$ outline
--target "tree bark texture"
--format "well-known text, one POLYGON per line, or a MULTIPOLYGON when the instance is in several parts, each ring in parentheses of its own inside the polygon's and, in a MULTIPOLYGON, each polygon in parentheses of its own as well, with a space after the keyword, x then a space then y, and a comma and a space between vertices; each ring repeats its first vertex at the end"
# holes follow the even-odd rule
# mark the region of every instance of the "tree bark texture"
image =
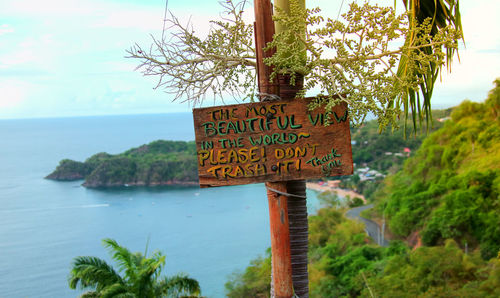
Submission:
MULTIPOLYGON (((308 224, 306 198, 288 197, 288 210, 290 241, 291 252, 292 274, 293 286, 295 294, 301 298, 309 297, 308 276, 308 224)), ((295 181, 287 181, 287 193, 303 196, 306 196, 306 187, 305 180, 299 180, 295 181)))
MULTIPOLYGON (((305 298, 309 297, 308 276, 308 224, 306 199, 292 196, 288 198, 288 212, 290 235, 291 256, 293 288, 296 295, 301 298, 305 298)), ((304 80, 301 75, 297 75, 294 86, 290 85, 289 76, 280 76, 279 80, 280 86, 280 98, 293 100, 297 92, 301 90, 303 85, 304 80)), ((299 196, 306 197, 306 187, 305 180, 296 180, 294 181, 287 181, 286 188, 288 193, 299 196)))
MULTIPOLYGON (((271 297, 290 297, 293 293, 302 298, 309 296, 307 263, 308 265, 308 228, 306 198, 286 197, 268 190, 268 196, 271 225, 272 251, 272 276, 271 297), (281 216, 286 216, 287 231, 277 233, 279 226, 284 227, 285 219, 281 216), (289 282, 288 270, 290 270, 293 287, 289 282), (279 243, 287 237, 289 243, 279 243), (286 266, 287 258, 291 265, 290 269, 286 266), (286 247, 280 247, 286 244, 288 251, 286 247), (285 256, 289 252, 289 257, 285 256), (280 276, 276 276, 279 272, 280 276)), ((263 58, 272 56, 275 52, 271 50, 264 52, 262 48, 271 41, 275 31, 275 25, 272 19, 272 8, 269 0, 254 0, 254 7, 256 20, 255 25, 255 33, 257 60, 257 70, 260 93, 277 94, 283 99, 294 100, 296 93, 303 87, 303 77, 297 77, 295 86, 290 86, 289 76, 280 76, 279 82, 270 82, 271 67, 264 65, 263 58)), ((305 180, 293 181, 270 183, 266 183, 266 186, 288 193, 305 197, 306 193, 305 180)), ((289 13, 289 4, 287 0, 281 0, 274 4, 289 13)))
POLYGON ((274 95, 278 95, 279 91, 278 83, 276 79, 271 83, 270 78, 272 71, 272 67, 265 65, 263 61, 264 58, 271 57, 275 52, 275 50, 271 49, 264 51, 263 50, 267 43, 272 41, 275 32, 274 23, 272 19, 272 7, 269 0, 254 0, 254 6, 255 20, 254 27, 256 48, 257 66, 257 71, 259 92, 274 95))
MULTIPOLYGON (((293 290, 289 223, 287 203, 288 203, 288 198, 273 191, 268 189, 267 193, 269 206, 272 256, 271 297, 285 298, 289 298, 293 296, 293 290)), ((278 81, 270 82, 270 76, 273 69, 263 63, 263 59, 274 54, 274 50, 263 51, 263 47, 272 40, 274 33, 274 23, 272 19, 272 8, 269 0, 254 0, 254 7, 256 21, 254 25, 255 29, 255 35, 257 62, 257 69, 259 92, 266 95, 278 95, 279 90, 278 81)), ((271 188, 286 193, 287 189, 286 182, 266 182, 266 187, 271 188)))
POLYGON ((266 182, 269 207, 272 256, 272 278, 274 297, 281 298, 292 298, 294 291, 293 287, 292 274, 290 236, 288 210, 288 197, 277 193, 273 190, 283 192, 287 191, 286 182, 266 182))

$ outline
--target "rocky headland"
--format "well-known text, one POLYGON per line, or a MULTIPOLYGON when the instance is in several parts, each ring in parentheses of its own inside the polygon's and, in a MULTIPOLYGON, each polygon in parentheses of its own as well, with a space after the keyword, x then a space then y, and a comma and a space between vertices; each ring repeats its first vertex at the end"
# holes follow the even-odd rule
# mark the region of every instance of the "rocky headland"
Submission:
POLYGON ((158 140, 127 151, 123 153, 114 155, 106 153, 98 153, 82 162, 66 159, 62 160, 54 171, 44 178, 59 181, 85 180, 83 186, 91 188, 129 186, 187 185, 198 185, 198 179, 195 142, 158 140))

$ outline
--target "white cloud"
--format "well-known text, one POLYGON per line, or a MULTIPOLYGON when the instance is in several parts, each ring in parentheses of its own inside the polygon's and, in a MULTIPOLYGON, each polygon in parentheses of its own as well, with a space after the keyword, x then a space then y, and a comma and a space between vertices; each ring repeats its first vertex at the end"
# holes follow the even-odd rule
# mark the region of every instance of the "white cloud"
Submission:
POLYGON ((138 30, 161 30, 163 24, 162 20, 163 16, 162 12, 155 9, 149 9, 145 8, 141 9, 133 8, 128 9, 114 10, 96 21, 91 27, 102 28, 131 29, 138 30))
POLYGON ((500 11, 500 1, 482 1, 474 1, 471 3, 467 2, 461 5, 463 27, 466 46, 475 50, 493 50, 500 51, 500 35, 498 31, 500 27, 500 18, 498 18, 498 11, 500 11))
POLYGON ((0 36, 10 33, 14 32, 14 30, 12 26, 8 24, 4 24, 0 25, 0 36))
POLYGON ((19 105, 26 99, 28 95, 28 91, 33 87, 31 84, 24 82, 20 80, 10 79, 3 80, 3 78, 0 82, 0 110, 11 108, 15 107, 19 105))
MULTIPOLYGON (((136 41, 146 48, 151 42, 150 33, 159 38, 163 24, 164 1, 131 1, 95 0, 25 0, 21 1, 0 1, 0 76, 0 118, 16 116, 20 117, 119 113, 185 111, 189 110, 188 104, 170 103, 171 96, 153 88, 157 78, 151 77, 142 77, 140 73, 133 71, 139 61, 124 58, 126 50, 136 41)), ((500 74, 496 73, 500 66, 500 35, 494 33, 500 26, 500 18, 496 18, 496 12, 500 10, 500 2, 495 0, 478 0, 474 1, 462 1, 461 5, 467 48, 461 51, 461 64, 454 63, 452 73, 443 75, 443 82, 436 86, 435 99, 448 98, 450 102, 457 98, 484 99, 493 79, 500 74)), ((218 18, 221 8, 216 1, 183 0, 170 2, 168 7, 185 25, 190 19, 197 34, 204 36, 209 31, 209 19, 218 18)), ((320 6, 325 16, 336 18, 342 1, 318 0, 306 2, 311 6, 320 6)), ((253 6, 250 1, 245 12, 245 21, 253 22, 253 6)), ((394 0, 385 0, 384 5, 393 6, 394 0)), ((347 11, 348 1, 342 6, 342 11, 347 11)), ((403 8, 401 1, 397 0, 398 10, 403 8)), ((373 0, 372 4, 382 2, 373 0)))
POLYGON ((38 16, 42 15, 49 16, 56 16, 79 15, 95 12, 95 5, 99 2, 72 0, 47 0, 43 1, 31 0, 25 0, 21 1, 3 1, 0 4, 0 11, 6 15, 27 15, 38 16))
POLYGON ((458 103, 465 99, 477 101, 481 101, 485 99, 488 91, 493 87, 492 83, 496 78, 500 77, 500 35, 496 33, 497 28, 500 28, 500 20, 496 15, 500 8, 500 2, 489 0, 481 0, 473 2, 467 1, 461 3, 462 21, 464 31, 465 43, 465 48, 461 45, 459 50, 460 60, 454 59, 451 73, 443 72, 442 82, 435 89, 436 94, 435 98, 441 100, 441 96, 449 99, 443 99, 444 102, 449 105, 458 103))
POLYGON ((35 34, 23 37, 25 38, 17 42, 4 42, 2 51, 0 51, 0 69, 14 71, 20 69, 31 69, 35 72, 51 72, 57 67, 60 57, 59 52, 63 44, 51 34, 35 34))

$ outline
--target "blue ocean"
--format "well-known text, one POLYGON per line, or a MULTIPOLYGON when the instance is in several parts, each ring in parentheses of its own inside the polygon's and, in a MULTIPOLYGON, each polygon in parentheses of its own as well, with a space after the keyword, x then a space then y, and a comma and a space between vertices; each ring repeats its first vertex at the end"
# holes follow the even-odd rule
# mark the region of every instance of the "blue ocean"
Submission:
MULTIPOLYGON (((126 187, 118 189, 94 190, 81 187, 82 181, 70 182, 56 182, 42 178, 53 170, 61 159, 67 158, 82 161, 98 152, 118 153, 159 139, 174 140, 195 140, 191 113, 172 114, 80 117, 68 118, 0 120, 0 297, 75 297, 82 293, 69 289, 67 281, 73 257, 79 256, 96 256, 112 261, 100 241, 105 238, 112 238, 133 251, 144 252, 149 241, 148 251, 161 250, 166 256, 166 266, 163 273, 167 275, 186 273, 200 282, 203 296, 212 297, 224 297, 224 284, 233 272, 244 269, 251 259, 263 254, 270 245, 269 221, 266 193, 263 184, 202 189, 195 187, 164 187, 146 188, 126 187)), ((308 191, 308 213, 313 213, 318 204, 315 193, 308 191)))

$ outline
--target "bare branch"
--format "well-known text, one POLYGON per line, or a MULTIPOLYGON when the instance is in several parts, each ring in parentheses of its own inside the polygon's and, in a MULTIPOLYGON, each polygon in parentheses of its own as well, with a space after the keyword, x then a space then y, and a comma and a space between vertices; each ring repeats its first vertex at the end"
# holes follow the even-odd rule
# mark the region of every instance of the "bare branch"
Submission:
MULTIPOLYGON (((293 82, 296 74, 303 74, 306 80, 303 89, 299 94, 304 95, 306 91, 314 90, 330 99, 311 104, 311 109, 325 103, 328 109, 342 101, 348 103, 351 118, 355 124, 363 121, 368 112, 373 112, 378 119, 381 129, 389 124, 396 126, 395 117, 401 113, 401 105, 408 112, 401 99, 410 92, 418 91, 421 86, 426 84, 425 79, 429 73, 436 73, 456 47, 456 40, 460 39, 461 33, 451 28, 443 28, 437 33, 431 34, 432 24, 425 21, 418 26, 408 26, 408 14, 396 15, 393 9, 370 5, 366 3, 362 6, 352 3, 348 12, 343 15, 343 21, 326 19, 318 15, 319 8, 305 11, 297 6, 297 0, 291 0, 290 14, 277 12, 274 21, 283 23, 288 30, 276 35, 267 48, 276 48, 276 55, 265 59, 265 63, 274 67, 273 77, 280 74, 290 74, 293 82), (396 66, 402 61, 404 66, 402 70, 396 66), (306 35, 298 34, 304 31, 306 25, 306 35), (407 41, 401 47, 402 39, 407 41)), ((210 21, 211 29, 206 37, 197 36, 189 21, 184 25, 173 14, 168 21, 167 38, 159 40, 152 37, 153 42, 147 50, 137 44, 127 51, 129 58, 139 59, 140 63, 137 68, 146 76, 156 76, 158 80, 155 88, 161 88, 174 95, 174 100, 191 101, 195 106, 212 94, 214 99, 223 99, 227 94, 239 99, 253 98, 256 92, 256 60, 254 47, 253 26, 244 23, 242 16, 247 0, 236 2, 226 0, 220 2, 224 10, 219 21, 210 21)))
POLYGON ((225 10, 222 16, 222 21, 211 21, 212 27, 207 37, 203 38, 196 36, 192 27, 189 22, 185 26, 173 14, 168 21, 169 25, 164 35, 169 36, 168 40, 159 40, 152 37, 153 43, 147 51, 137 44, 128 50, 128 58, 138 58, 141 62, 137 68, 146 76, 158 76, 158 82, 155 88, 161 88, 174 95, 174 100, 192 101, 194 105, 200 104, 210 93, 214 99, 218 98, 223 99, 223 95, 228 94, 235 96, 251 97, 255 88, 255 74, 256 60, 253 43, 253 27, 243 22, 242 15, 246 1, 235 3, 228 1, 222 1, 221 4, 225 10))

